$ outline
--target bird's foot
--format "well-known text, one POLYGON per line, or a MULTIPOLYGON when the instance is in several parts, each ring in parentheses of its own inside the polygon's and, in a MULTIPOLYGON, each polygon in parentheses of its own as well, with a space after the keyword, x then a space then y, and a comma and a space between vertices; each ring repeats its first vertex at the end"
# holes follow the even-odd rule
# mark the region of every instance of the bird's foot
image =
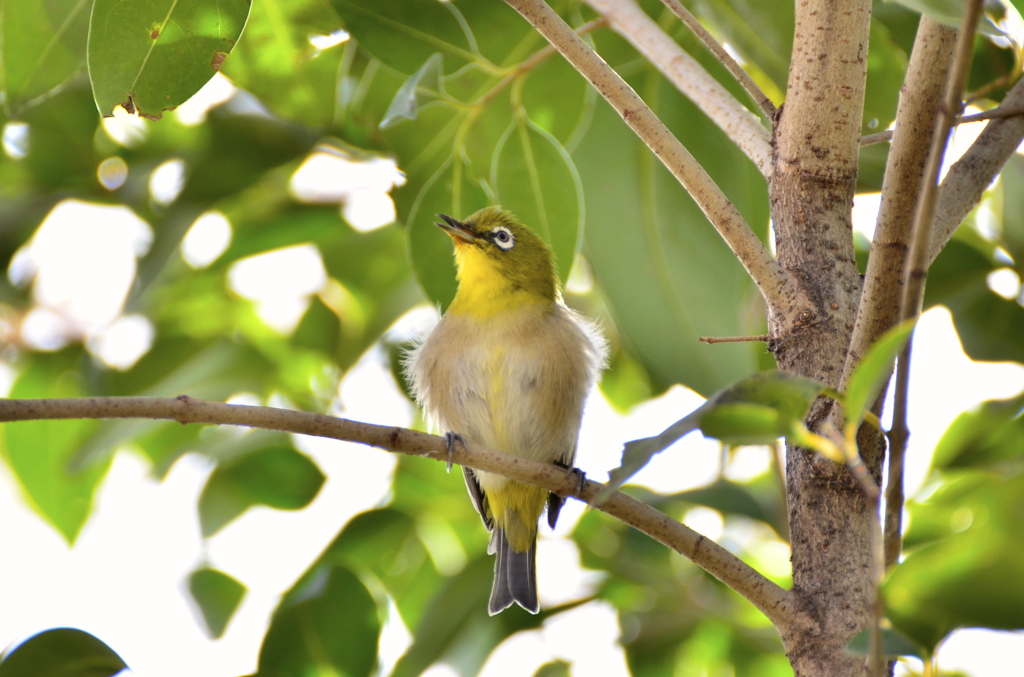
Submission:
POLYGON ((587 481, 585 473, 579 469, 574 467, 569 469, 568 474, 576 479, 576 486, 573 495, 577 497, 581 497, 587 481))
POLYGON ((447 432, 445 436, 447 452, 446 472, 450 472, 452 468, 455 443, 458 442, 465 450, 465 441, 459 433, 447 432))

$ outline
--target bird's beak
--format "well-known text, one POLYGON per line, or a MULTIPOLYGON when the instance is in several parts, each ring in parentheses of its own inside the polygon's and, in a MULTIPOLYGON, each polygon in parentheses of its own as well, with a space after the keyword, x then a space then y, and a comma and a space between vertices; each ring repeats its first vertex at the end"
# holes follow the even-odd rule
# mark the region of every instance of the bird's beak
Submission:
POLYGON ((445 222, 435 222, 435 224, 447 232, 457 244, 460 241, 470 243, 474 243, 477 238, 476 234, 465 224, 450 216, 440 213, 435 215, 445 222))

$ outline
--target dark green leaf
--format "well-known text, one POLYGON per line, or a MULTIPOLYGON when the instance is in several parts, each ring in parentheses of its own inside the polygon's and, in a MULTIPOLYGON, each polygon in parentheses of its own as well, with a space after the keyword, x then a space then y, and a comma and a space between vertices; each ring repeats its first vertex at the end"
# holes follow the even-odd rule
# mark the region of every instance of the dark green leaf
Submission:
POLYGON ((337 566, 322 569, 303 579, 298 586, 290 591, 274 614, 260 650, 257 676, 262 677, 312 677, 325 674, 345 675, 349 677, 369 677, 376 662, 381 625, 374 600, 362 582, 349 570, 337 566))
POLYGON ((161 2, 122 2, 118 0, 95 0, 89 27, 88 63, 97 107, 102 115, 109 116, 118 105, 148 118, 159 119, 164 111, 182 104, 203 86, 219 69, 240 35, 249 12, 250 0, 165 0, 161 2))
POLYGON ((7 117, 16 117, 37 98, 44 97, 75 75, 85 66, 86 44, 89 22, 89 0, 58 0, 44 3, 18 2, 5 2, 0 7, 0 98, 7 117))
POLYGON ((851 375, 846 391, 844 404, 848 422, 858 426, 863 419, 865 412, 873 405, 881 390, 892 374, 897 356, 909 340, 916 322, 911 319, 890 329, 873 344, 851 375))
POLYGON ((282 510, 296 510, 307 506, 316 496, 324 482, 324 476, 314 463, 303 455, 288 447, 271 447, 247 454, 235 460, 220 464, 207 481, 199 500, 200 519, 204 536, 210 536, 254 505, 263 505, 282 510))
POLYGON ((359 41, 360 45, 384 63, 401 72, 412 75, 435 53, 440 52, 446 56, 445 65, 453 69, 475 59, 470 41, 460 21, 461 16, 453 4, 434 0, 378 0, 372 3, 349 0, 332 0, 332 4, 344 20, 347 30, 359 41), (415 17, 415 21, 402 21, 403 17, 415 17))
POLYGON ((73 628, 58 628, 42 632, 30 638, 4 655, 0 661, 0 677, 109 677, 117 674, 128 667, 116 652, 103 642, 89 633, 73 628))
POLYGON ((246 587, 228 574, 211 568, 202 568, 192 572, 189 578, 189 589, 193 599, 200 609, 207 631, 212 638, 220 638, 245 595, 246 587))

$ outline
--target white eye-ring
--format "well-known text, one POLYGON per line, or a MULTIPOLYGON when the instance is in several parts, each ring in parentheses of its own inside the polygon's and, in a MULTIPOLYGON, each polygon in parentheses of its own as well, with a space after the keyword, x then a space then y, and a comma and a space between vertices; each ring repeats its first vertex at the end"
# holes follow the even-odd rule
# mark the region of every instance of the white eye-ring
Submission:
POLYGON ((499 226, 491 230, 492 239, 496 246, 506 252, 515 246, 515 240, 514 236, 510 230, 503 226, 499 226))

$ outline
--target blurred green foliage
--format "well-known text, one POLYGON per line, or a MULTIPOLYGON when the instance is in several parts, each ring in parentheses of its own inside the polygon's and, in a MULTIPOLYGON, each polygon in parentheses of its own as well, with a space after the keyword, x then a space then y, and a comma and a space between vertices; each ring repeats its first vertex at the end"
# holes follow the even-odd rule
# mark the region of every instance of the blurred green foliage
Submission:
MULTIPOLYGON (((501 2, 414 0, 178 3, 172 33, 138 1, 127 14, 96 21, 125 7, 105 0, 48 0, 42 3, 0 2, 0 256, 12 273, 0 279, 0 356, 16 375, 10 397, 181 394, 224 400, 238 394, 329 412, 339 379, 405 312, 426 301, 445 306, 455 292, 449 245, 432 224, 436 211, 460 217, 494 202, 518 213, 553 245, 564 281, 575 264, 591 284, 569 288, 572 305, 602 319, 613 349, 603 391, 625 409, 679 382, 707 396, 772 365, 761 344, 700 344, 698 336, 758 334, 764 331, 763 307, 749 279, 685 191, 584 82, 518 15, 501 2), (31 277, 14 275, 19 255, 52 208, 68 199, 130 208, 153 231, 121 310, 147 318, 154 338, 141 358, 120 370, 103 363, 88 336, 71 331, 56 350, 34 344, 19 331, 40 303, 31 277), (395 221, 371 232, 353 228, 337 207, 352 194, 324 202, 299 199, 290 180, 316 152, 358 163, 392 157, 403 174, 393 192, 395 221), (305 244, 316 246, 327 277, 291 330, 274 330, 229 282, 236 263, 259 254, 305 244), (218 70, 239 90, 205 110, 141 125, 100 120, 129 95, 137 109, 154 116, 183 103, 218 70), (214 209, 229 220, 232 240, 211 263, 189 266, 179 252, 197 217, 214 209), (151 183, 169 161, 184 167, 180 192, 159 200, 151 183), (107 184, 99 167, 113 157, 128 167, 123 183, 107 184)), ((531 616, 513 610, 488 620, 484 608, 492 562, 484 553, 483 530, 459 486, 437 465, 403 457, 398 463, 390 503, 350 521, 279 604, 259 655, 259 674, 371 674, 376 667, 380 629, 392 603, 413 639, 392 674, 416 675, 440 660, 471 676, 505 638, 586 602, 587 598, 531 616), (466 558, 439 556, 438 538, 466 558)), ((895 568, 886 589, 892 618, 907 635, 927 648, 959 626, 1022 627, 1019 525, 1024 433, 1019 399, 987 405, 956 420, 939 447, 935 492, 911 506, 907 562, 895 568)), ((72 543, 87 519, 114 450, 127 444, 146 456, 160 475, 188 451, 217 462, 198 505, 203 531, 208 536, 254 505, 297 510, 312 501, 324 481, 319 469, 279 434, 236 435, 161 421, 44 422, 3 425, 0 450, 32 507, 72 543)), ((593 510, 572 532, 584 567, 604 573, 592 594, 617 608, 627 662, 634 675, 791 674, 775 630, 734 592, 645 536, 593 510)), ((1024 362, 1024 312, 1018 299, 1000 297, 987 283, 993 271, 1024 273, 1024 163, 1013 158, 987 201, 986 228, 964 227, 929 272, 928 303, 949 306, 966 351, 976 359, 1024 362)), ((770 237, 765 179, 723 134, 614 31, 598 26, 585 37, 628 80, 699 160, 762 238, 770 237)), ((688 4, 711 31, 735 50, 764 91, 781 105, 793 36, 792 5, 733 0, 698 0, 688 4)), ((677 520, 695 505, 717 510, 727 524, 778 544, 786 539, 784 489, 774 469, 744 482, 720 479, 707 487, 667 496, 627 487, 677 520)), ((898 4, 877 2, 872 22, 864 132, 891 124, 918 15, 898 4)), ((55 642, 71 660, 89 654, 116 673, 119 658, 86 633, 60 629, 31 640, 0 662, 0 675, 38 674, 55 642)), ((246 591, 227 573, 200 567, 189 583, 211 635, 222 633, 246 591)), ((971 83, 979 88, 1018 72, 1016 51, 979 38, 971 83)), ((746 96, 658 1, 640 5, 743 102, 746 96)), ((799 419, 818 390, 813 383, 782 408, 775 388, 743 399, 799 419)), ((886 150, 881 144, 863 151, 859 190, 879 190, 886 150)), ((575 27, 596 17, 576 0, 553 0, 552 5, 575 27)), ((537 674, 571 675, 572 665, 555 661, 537 674)), ((735 540, 739 555, 758 564, 757 548, 735 540)), ((902 3, 931 12, 942 2, 902 3)))

